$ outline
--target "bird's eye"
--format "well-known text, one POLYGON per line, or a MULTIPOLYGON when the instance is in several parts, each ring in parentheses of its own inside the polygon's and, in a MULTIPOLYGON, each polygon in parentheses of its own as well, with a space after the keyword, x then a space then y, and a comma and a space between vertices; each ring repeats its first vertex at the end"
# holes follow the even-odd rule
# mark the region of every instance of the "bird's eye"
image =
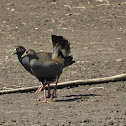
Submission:
POLYGON ((20 51, 20 48, 18 48, 18 51, 20 51))

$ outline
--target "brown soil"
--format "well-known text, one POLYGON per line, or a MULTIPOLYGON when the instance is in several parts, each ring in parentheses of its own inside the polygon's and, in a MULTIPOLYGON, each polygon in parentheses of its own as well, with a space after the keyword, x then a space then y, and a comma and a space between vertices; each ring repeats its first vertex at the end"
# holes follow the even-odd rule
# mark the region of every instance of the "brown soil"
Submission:
MULTIPOLYGON (((40 85, 40 82, 23 68, 19 62, 16 55, 12 56, 10 55, 15 45, 22 45, 28 49, 31 48, 37 51, 52 51, 51 34, 61 35, 68 39, 71 44, 71 52, 76 63, 64 69, 63 73, 60 79, 60 82, 73 80, 86 79, 90 79, 100 77, 105 77, 125 73, 126 71, 126 18, 126 4, 125 0, 56 0, 56 3, 51 0, 3 0, 0 4, 0 49, 0 89, 24 87, 40 85)), ((126 126, 126 90, 125 81, 120 82, 115 82, 91 85, 60 89, 57 90, 57 98, 54 98, 49 104, 45 103, 38 103, 34 100, 36 96, 35 96, 34 92, 24 93, 16 93, 0 95, 0 125, 7 126, 84 126, 107 126, 111 125, 118 126, 126 126)))

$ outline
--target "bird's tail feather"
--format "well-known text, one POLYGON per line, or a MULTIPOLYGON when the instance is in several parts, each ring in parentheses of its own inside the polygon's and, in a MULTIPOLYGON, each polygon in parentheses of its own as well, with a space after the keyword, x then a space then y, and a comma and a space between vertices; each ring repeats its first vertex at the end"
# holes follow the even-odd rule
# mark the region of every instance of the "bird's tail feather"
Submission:
POLYGON ((73 61, 73 57, 69 55, 70 53, 70 42, 69 44, 68 40, 61 36, 52 35, 53 50, 53 57, 59 57, 64 58, 64 67, 66 67, 74 63, 76 61, 73 61))
POLYGON ((64 54, 62 55, 67 56, 70 52, 70 42, 69 44, 68 40, 61 36, 52 35, 52 39, 53 47, 54 51, 56 47, 57 49, 58 47, 58 51, 59 50, 64 54))

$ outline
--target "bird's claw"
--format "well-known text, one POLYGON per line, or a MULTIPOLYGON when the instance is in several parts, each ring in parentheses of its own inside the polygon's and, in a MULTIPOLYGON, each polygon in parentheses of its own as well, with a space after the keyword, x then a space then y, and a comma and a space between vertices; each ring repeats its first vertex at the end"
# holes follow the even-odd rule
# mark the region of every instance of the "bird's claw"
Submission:
POLYGON ((47 100, 43 101, 39 101, 39 103, 51 103, 47 100))

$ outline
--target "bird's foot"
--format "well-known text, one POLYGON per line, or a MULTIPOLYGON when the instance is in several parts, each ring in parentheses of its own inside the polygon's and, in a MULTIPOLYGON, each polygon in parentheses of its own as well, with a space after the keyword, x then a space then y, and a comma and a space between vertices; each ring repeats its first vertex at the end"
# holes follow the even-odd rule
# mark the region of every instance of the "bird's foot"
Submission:
POLYGON ((51 103, 47 100, 43 100, 45 101, 39 101, 39 103, 51 103))
POLYGON ((48 94, 47 98, 50 98, 51 96, 51 94, 48 94))
POLYGON ((43 97, 42 96, 36 99, 34 100, 36 101, 40 101, 43 97))
POLYGON ((57 98, 56 93, 53 91, 50 97, 51 99, 56 98, 57 98))
POLYGON ((57 96, 53 94, 52 94, 50 98, 53 99, 53 98, 57 98, 57 96))
POLYGON ((43 101, 42 102, 43 97, 42 96, 34 100, 37 101, 40 103, 50 103, 47 99, 43 101))

